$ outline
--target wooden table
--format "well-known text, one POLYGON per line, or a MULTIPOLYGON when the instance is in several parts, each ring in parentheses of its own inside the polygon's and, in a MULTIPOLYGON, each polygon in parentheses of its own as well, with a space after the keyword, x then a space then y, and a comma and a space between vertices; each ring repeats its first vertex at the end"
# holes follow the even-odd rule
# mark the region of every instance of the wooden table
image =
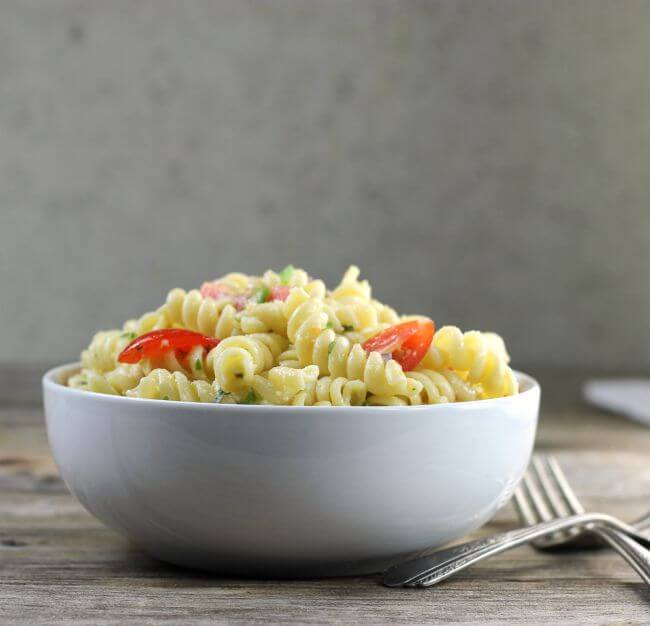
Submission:
MULTIPOLYGON (((524 547, 495 557, 430 590, 383 588, 380 576, 292 582, 223 579, 176 568, 150 559, 92 518, 67 492, 49 456, 41 409, 0 409, 0 624, 212 623, 217 622, 311 623, 472 622, 539 623, 650 623, 650 591, 620 558, 609 551, 546 554, 524 547)), ((572 408, 550 407, 542 413, 537 448, 556 452, 574 486, 587 507, 611 512, 629 520, 650 508, 650 429, 576 405, 572 408)), ((507 505, 480 534, 504 530, 517 524, 514 511, 507 505)))

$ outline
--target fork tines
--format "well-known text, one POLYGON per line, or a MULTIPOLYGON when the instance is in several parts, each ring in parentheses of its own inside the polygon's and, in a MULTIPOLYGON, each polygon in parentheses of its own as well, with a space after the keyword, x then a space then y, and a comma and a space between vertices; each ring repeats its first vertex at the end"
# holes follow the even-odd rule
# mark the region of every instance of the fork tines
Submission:
MULTIPOLYGON (((514 501, 520 517, 524 523, 530 525, 543 521, 549 521, 555 518, 584 513, 584 509, 573 492, 556 459, 552 456, 540 455, 535 455, 528 470, 524 476, 521 484, 514 493, 514 501)), ((563 544, 579 535, 581 531, 575 530, 551 535, 535 542, 536 547, 549 547, 563 544)))

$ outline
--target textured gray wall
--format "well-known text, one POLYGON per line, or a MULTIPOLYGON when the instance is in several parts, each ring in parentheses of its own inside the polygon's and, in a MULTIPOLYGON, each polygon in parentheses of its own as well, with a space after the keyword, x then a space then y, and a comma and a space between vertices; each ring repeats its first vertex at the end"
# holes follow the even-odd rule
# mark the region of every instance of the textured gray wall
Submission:
POLYGON ((94 331, 156 306, 171 286, 191 286, 231 270, 255 271, 292 262, 332 282, 351 261, 359 264, 380 297, 405 310, 430 313, 437 321, 502 331, 519 364, 650 368, 650 82, 648 74, 650 2, 572 1, 397 2, 393 0, 253 1, 0 1, 0 361, 30 364, 73 358, 94 331))

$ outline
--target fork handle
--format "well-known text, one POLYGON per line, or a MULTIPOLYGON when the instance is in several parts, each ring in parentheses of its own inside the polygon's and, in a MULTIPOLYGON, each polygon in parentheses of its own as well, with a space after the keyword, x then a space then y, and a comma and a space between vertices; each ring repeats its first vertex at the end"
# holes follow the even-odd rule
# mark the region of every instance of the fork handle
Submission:
POLYGON ((643 579, 646 584, 650 585, 650 551, 646 549, 633 539, 624 533, 606 526, 594 525, 596 526, 586 528, 591 532, 599 536, 609 545, 620 554, 639 575, 643 579))
MULTIPOLYGON (((386 571, 383 582, 386 586, 393 587, 415 584, 422 586, 430 586, 487 557, 529 542, 542 536, 576 527, 582 527, 595 523, 604 524, 636 537, 634 529, 610 516, 603 514, 591 513, 570 516, 499 534, 469 542, 401 563, 386 571)), ((645 543, 649 540, 641 538, 645 543)))

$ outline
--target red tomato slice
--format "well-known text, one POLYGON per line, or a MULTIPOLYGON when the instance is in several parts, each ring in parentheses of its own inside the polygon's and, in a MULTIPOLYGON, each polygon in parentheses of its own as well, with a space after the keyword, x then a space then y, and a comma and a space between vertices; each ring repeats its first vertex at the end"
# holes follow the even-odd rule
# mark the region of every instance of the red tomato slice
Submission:
POLYGON ((286 285, 279 285, 271 288, 270 293, 270 301, 285 301, 289 295, 290 287, 286 285))
POLYGON ((220 343, 218 339, 196 332, 183 329, 163 329, 147 333, 135 339, 118 356, 118 362, 134 364, 144 359, 161 357, 171 350, 186 354, 191 348, 200 345, 210 350, 220 343))
POLYGON ((414 320, 390 327, 367 340, 362 347, 368 352, 375 351, 384 354, 388 354, 401 365, 404 371, 414 370, 423 358, 432 341, 435 330, 435 324, 430 320, 414 320))

